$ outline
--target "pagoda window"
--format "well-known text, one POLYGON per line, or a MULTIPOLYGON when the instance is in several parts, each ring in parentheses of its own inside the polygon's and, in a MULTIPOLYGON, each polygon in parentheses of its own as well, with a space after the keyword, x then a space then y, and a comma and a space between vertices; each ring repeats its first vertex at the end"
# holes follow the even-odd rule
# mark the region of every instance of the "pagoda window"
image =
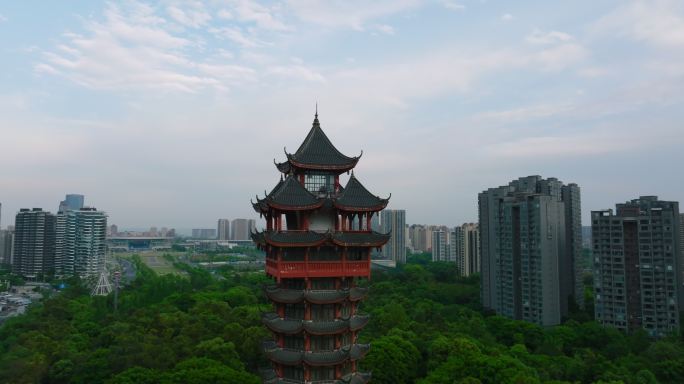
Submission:
POLYGON ((283 250, 282 260, 285 261, 304 261, 305 259, 305 249, 303 248, 288 248, 283 250))
POLYGON ((311 351, 329 351, 335 349, 335 340, 334 336, 319 336, 313 335, 310 337, 311 345, 311 351))
POLYGON ((297 319, 299 320, 304 319, 305 309, 303 302, 296 304, 284 304, 285 314, 285 318, 290 319, 297 319))
POLYGON ((311 310, 312 320, 319 321, 331 321, 335 319, 335 304, 323 304, 321 305, 312 305, 311 310))
POLYGON ((322 247, 317 251, 311 253, 309 260, 312 261, 333 261, 341 259, 334 247, 322 247))
POLYGON ((365 248, 348 248, 347 251, 347 260, 350 261, 358 261, 367 260, 367 256, 368 250, 365 248))
POLYGON ((329 193, 334 191, 334 176, 330 174, 316 173, 309 173, 305 175, 304 184, 305 188, 311 192, 315 194, 320 193, 329 193))
POLYGON ((311 381, 335 380, 335 367, 311 367, 311 381))
POLYGON ((348 318, 351 314, 351 306, 350 302, 346 301, 341 304, 341 308, 340 315, 342 318, 348 318))
POLYGON ((352 334, 351 332, 347 332, 341 335, 341 345, 343 346, 347 346, 352 344, 352 334))
POLYGON ((304 341, 304 337, 300 336, 297 336, 288 335, 284 336, 284 347, 292 349, 303 350, 305 345, 304 341))
POLYGON ((297 213, 289 213, 285 215, 286 222, 286 226, 287 230, 298 230, 302 229, 300 225, 300 216, 299 212, 295 212, 297 213))
POLYGON ((283 366, 283 377, 287 379, 298 381, 303 381, 304 379, 304 371, 303 367, 299 366, 300 367, 294 366, 283 366))

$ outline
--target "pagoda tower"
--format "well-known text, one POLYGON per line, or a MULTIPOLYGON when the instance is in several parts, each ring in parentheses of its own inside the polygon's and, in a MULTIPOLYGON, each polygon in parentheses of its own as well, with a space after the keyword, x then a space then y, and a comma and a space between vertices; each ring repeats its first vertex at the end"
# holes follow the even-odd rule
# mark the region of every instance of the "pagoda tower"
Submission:
POLYGON ((266 252, 266 272, 276 283, 266 289, 266 294, 272 303, 274 311, 263 315, 263 324, 273 332, 273 339, 264 343, 264 350, 273 367, 263 373, 264 383, 328 383, 361 384, 370 381, 370 374, 359 372, 358 362, 369 352, 370 344, 358 344, 358 334, 370 319, 359 312, 359 305, 367 293, 367 289, 358 285, 360 281, 370 279, 371 272, 370 259, 371 249, 382 247, 389 239, 389 234, 375 233, 371 228, 371 218, 385 208, 389 200, 380 198, 369 192, 355 176, 352 170, 362 156, 348 157, 337 150, 322 130, 316 113, 312 128, 295 154, 285 152, 287 160, 275 165, 281 173, 280 180, 270 193, 252 203, 255 210, 266 219, 266 230, 251 235, 259 248, 266 252), (352 172, 345 186, 340 185, 340 174, 352 172))

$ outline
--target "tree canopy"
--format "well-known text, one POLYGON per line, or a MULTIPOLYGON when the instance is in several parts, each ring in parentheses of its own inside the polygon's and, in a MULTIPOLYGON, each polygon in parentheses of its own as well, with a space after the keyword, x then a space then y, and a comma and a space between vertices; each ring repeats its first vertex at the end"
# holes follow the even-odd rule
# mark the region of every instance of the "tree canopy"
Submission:
MULTIPOLYGON (((107 384, 238 383, 260 383, 256 371, 267 364, 260 349, 262 341, 271 335, 260 323, 260 314, 271 309, 262 292, 262 285, 271 282, 262 272, 236 272, 226 268, 215 275, 184 264, 185 277, 171 274, 159 276, 135 259, 138 275, 132 284, 121 291, 117 313, 113 311, 113 297, 90 297, 86 288, 76 284, 34 306, 24 315, 10 319, 0 327, 0 383, 103 383, 107 384)), ((371 320, 361 335, 361 342, 371 342, 371 350, 362 363, 362 368, 373 372, 372 383, 466 384, 509 383, 582 383, 643 384, 684 382, 684 344, 679 336, 652 341, 642 331, 627 335, 587 320, 586 314, 575 314, 563 325, 546 328, 485 313, 479 306, 479 277, 459 278, 452 265, 431 262, 423 255, 394 270, 374 272, 370 294, 360 309, 371 315, 371 320)))

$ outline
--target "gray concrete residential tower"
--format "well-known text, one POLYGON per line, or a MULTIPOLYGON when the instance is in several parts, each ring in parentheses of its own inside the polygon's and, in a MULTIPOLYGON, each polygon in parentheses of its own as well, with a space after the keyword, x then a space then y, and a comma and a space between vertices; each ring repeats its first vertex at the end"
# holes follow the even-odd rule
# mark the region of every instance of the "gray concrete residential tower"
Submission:
POLYGON ((644 196, 616 206, 616 214, 611 210, 591 211, 594 266, 595 315, 597 322, 629 332, 643 327, 651 336, 660 337, 677 330, 679 326, 679 311, 682 307, 680 220, 678 202, 659 201, 656 196, 644 196))
POLYGON ((481 267, 481 292, 483 306, 510 318, 528 321, 542 325, 558 325, 568 312, 570 300, 581 302, 581 275, 577 265, 581 254, 580 190, 576 184, 565 185, 556 178, 544 179, 540 176, 529 176, 512 181, 508 185, 489 189, 479 194, 479 220, 481 267))

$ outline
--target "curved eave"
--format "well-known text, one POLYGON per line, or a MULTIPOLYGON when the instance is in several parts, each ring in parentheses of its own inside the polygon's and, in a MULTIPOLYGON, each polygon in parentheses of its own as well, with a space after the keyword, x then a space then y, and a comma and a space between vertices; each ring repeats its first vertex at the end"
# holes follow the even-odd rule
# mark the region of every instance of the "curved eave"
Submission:
POLYGON ((361 156, 352 158, 351 157, 348 163, 340 164, 319 164, 305 163, 297 161, 292 154, 287 154, 288 160, 290 167, 292 167, 304 170, 319 170, 336 171, 340 173, 348 171, 354 168, 357 164, 361 156))
POLYGON ((387 234, 374 234, 373 239, 362 239, 364 238, 354 239, 352 235, 346 235, 350 238, 344 238, 338 234, 333 236, 331 240, 336 245, 344 247, 378 247, 382 246, 388 242, 391 236, 387 234))
POLYGON ((273 302, 284 304, 293 304, 300 303, 305 299, 305 295, 303 290, 294 290, 275 288, 266 288, 265 291, 266 296, 273 302))
POLYGON ((267 213, 268 211, 268 205, 267 205, 262 201, 264 200, 258 200, 256 203, 252 202, 253 209, 258 213, 267 213))
POLYGON ((303 211, 319 209, 323 204, 323 200, 319 200, 317 203, 309 205, 299 206, 294 206, 284 205, 278 204, 272 201, 267 200, 266 203, 270 207, 279 211, 303 211))
POLYGON ((283 304, 293 304, 300 303, 305 301, 314 304, 333 304, 342 302, 346 300, 354 302, 362 300, 367 296, 368 288, 356 287, 350 289, 332 290, 307 290, 286 289, 274 287, 265 287, 265 293, 270 301, 283 304))
POLYGON ((356 315, 350 318, 349 327, 350 331, 358 331, 365 327, 368 323, 370 321, 370 317, 367 315, 356 315))
POLYGON ((349 298, 350 301, 359 301, 365 299, 368 294, 369 289, 364 287, 355 287, 350 289, 350 293, 349 298))
POLYGON ((288 174, 291 172, 292 168, 290 165, 291 164, 287 161, 281 163, 277 163, 274 159, 274 163, 276 167, 280 172, 284 174, 288 174))
POLYGON ((311 242, 283 242, 275 241, 265 236, 265 242, 269 245, 282 248, 299 247, 317 247, 322 245, 328 240, 324 238, 319 241, 311 242))
POLYGON ((388 204, 389 199, 382 199, 381 203, 377 205, 367 207, 363 207, 346 205, 341 204, 337 202, 334 202, 334 205, 338 210, 348 212, 377 212, 385 209, 388 204))
POLYGON ((370 344, 354 344, 351 348, 349 354, 350 360, 354 361, 359 360, 364 358, 369 351, 370 349, 370 344))
POLYGON ((335 245, 343 247, 372 247, 370 248, 380 247, 387 243, 389 239, 383 240, 384 241, 370 242, 346 242, 338 240, 333 239, 332 241, 335 245))
POLYGON ((265 239, 264 232, 254 232, 250 234, 250 236, 254 243, 262 245, 265 245, 265 239))
POLYGON ((336 365, 341 364, 350 359, 350 349, 341 349, 337 350, 324 352, 307 352, 303 354, 303 361, 307 364, 311 366, 323 366, 336 365))
POLYGON ((352 374, 348 377, 348 380, 345 378, 343 382, 347 384, 368 384, 372 376, 371 373, 357 372, 352 374))

